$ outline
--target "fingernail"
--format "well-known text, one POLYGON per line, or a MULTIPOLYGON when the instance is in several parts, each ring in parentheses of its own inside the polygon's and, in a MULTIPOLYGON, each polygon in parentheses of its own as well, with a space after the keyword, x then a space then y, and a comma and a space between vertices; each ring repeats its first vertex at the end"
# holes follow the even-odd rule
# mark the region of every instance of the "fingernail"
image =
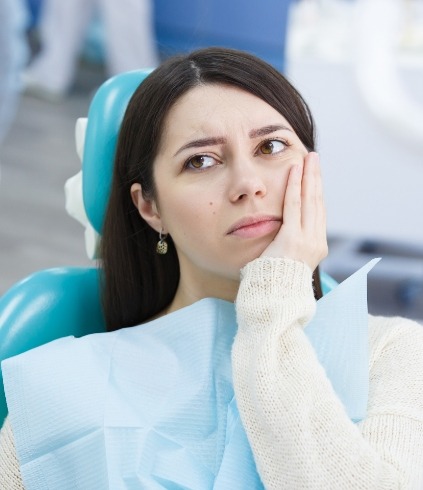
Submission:
POLYGON ((317 163, 319 163, 320 157, 318 153, 316 152, 312 152, 314 158, 312 160, 316 162, 317 163))

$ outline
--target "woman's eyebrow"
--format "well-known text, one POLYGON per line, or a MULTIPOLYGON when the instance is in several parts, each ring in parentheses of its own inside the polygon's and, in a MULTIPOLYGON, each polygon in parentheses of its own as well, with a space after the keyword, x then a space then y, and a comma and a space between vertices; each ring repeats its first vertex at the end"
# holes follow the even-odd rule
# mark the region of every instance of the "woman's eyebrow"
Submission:
POLYGON ((275 125, 271 125, 265 126, 261 128, 253 129, 249 132, 249 136, 251 139, 263 136, 270 134, 279 130, 285 130, 292 131, 289 127, 279 124, 275 125))
MULTIPOLYGON (((199 148, 207 146, 220 145, 228 143, 225 137, 207 137, 191 141, 182 146, 174 155, 174 157, 184 150, 192 148, 199 148)), ((248 134, 251 139, 263 136, 270 134, 279 130, 284 130, 293 131, 286 126, 279 124, 275 125, 270 125, 255 129, 250 130, 248 134)))
POLYGON ((226 138, 220 137, 206 137, 208 138, 204 138, 191 141, 182 146, 174 155, 174 157, 178 155, 181 152, 186 149, 193 148, 199 148, 207 146, 211 146, 220 144, 224 144, 227 142, 226 138))

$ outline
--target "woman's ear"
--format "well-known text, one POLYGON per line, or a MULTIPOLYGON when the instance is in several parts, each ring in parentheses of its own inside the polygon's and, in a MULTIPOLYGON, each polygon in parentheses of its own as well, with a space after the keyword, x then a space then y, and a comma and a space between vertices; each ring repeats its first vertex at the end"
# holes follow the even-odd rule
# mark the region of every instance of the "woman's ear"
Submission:
POLYGON ((155 230, 158 232, 163 231, 163 227, 161 219, 156 203, 153 199, 146 199, 143 194, 141 184, 136 183, 131 186, 131 197, 134 204, 142 218, 155 230))

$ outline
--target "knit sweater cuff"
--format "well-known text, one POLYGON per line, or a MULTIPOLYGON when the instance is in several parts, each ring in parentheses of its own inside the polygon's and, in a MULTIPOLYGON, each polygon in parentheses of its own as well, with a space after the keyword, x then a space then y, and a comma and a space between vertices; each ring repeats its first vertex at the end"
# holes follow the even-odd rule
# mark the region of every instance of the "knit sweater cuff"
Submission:
POLYGON ((22 490, 24 489, 20 474, 20 470, 15 447, 14 439, 10 423, 9 418, 7 417, 0 432, 0 489, 17 490, 22 490))
POLYGON ((304 263, 287 258, 261 257, 247 264, 241 271, 241 282, 236 301, 239 324, 247 329, 251 327, 260 330, 260 326, 268 325, 276 320, 280 323, 287 325, 296 320, 302 325, 308 322, 314 313, 316 305, 313 293, 311 269, 304 263))

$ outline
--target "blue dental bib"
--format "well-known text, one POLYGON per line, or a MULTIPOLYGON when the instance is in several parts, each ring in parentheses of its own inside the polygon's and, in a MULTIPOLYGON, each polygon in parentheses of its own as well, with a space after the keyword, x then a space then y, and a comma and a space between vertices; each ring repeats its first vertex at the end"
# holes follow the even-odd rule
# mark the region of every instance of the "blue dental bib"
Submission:
MULTIPOLYGON (((233 303, 208 298, 144 325, 80 338, 67 337, 7 360, 2 365, 9 411, 26 490, 68 489, 101 490, 169 489, 192 490, 263 489, 235 401, 231 373, 231 348, 237 329, 235 310, 233 303)), ((377 261, 372 261, 318 302, 316 315, 304 330, 352 421, 359 421, 365 416, 368 390, 367 273, 377 261)))

